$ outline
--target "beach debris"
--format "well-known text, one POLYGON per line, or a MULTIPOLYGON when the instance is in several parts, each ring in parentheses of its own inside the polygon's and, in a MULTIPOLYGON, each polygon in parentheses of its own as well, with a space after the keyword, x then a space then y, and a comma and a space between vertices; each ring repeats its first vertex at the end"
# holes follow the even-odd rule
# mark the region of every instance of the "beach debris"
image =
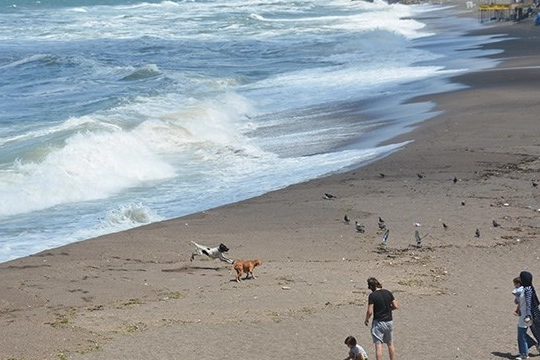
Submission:
POLYGON ((416 222, 412 224, 416 227, 421 227, 421 224, 417 222, 416 222))
POLYGON ((454 176, 453 181, 454 184, 457 183, 458 180, 456 176, 455 178, 454 176))
POLYGON ((346 214, 345 214, 343 219, 346 224, 349 224, 350 223, 350 219, 348 215, 346 214))
POLYGON ((355 227, 357 232, 364 233, 365 231, 365 226, 357 221, 355 221, 355 227))
POLYGON ((499 227, 500 226, 498 222, 494 220, 492 222, 493 227, 499 227))
POLYGON ((384 246, 386 246, 389 234, 390 229, 387 229, 382 238, 382 240, 381 244, 384 246))
POLYGON ((447 224, 443 222, 442 225, 445 230, 448 229, 448 225, 447 224))
POLYGON ((478 228, 475 230, 475 237, 478 238, 480 237, 480 232, 478 228))
POLYGON ((282 286, 282 290, 291 290, 291 287, 287 286, 282 286))
POLYGON ((323 198, 329 200, 337 199, 335 198, 337 197, 333 195, 328 193, 325 193, 323 198))
POLYGON ((420 179, 424 178, 424 175, 423 175, 419 173, 417 173, 417 177, 420 179))
POLYGON ((465 206, 465 201, 462 201, 461 204, 463 206, 465 206))
POLYGON ((385 176, 385 174, 383 173, 379 173, 380 178, 384 178, 385 176))
POLYGON ((539 186, 538 185, 538 182, 537 182, 533 180, 532 182, 532 186, 535 187, 539 186))

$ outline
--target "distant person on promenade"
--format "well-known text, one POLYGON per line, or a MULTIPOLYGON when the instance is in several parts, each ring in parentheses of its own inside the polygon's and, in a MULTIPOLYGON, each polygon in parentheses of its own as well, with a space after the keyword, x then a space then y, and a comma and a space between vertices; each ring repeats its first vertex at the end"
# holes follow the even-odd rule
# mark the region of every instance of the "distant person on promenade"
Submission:
POLYGON ((398 309, 398 304, 392 293, 389 290, 383 289, 381 283, 375 278, 371 277, 367 279, 368 288, 372 291, 368 298, 368 306, 365 318, 365 325, 368 326, 370 318, 373 316, 371 331, 373 341, 375 345, 376 360, 383 360, 383 343, 387 344, 389 356, 390 360, 396 360, 395 349, 393 343, 393 322, 392 311, 398 309))

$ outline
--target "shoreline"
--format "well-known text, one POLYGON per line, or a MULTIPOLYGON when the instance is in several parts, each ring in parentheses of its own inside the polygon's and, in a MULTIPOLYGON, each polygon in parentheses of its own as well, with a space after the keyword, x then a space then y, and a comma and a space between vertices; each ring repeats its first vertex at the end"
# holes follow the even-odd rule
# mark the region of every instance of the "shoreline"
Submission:
POLYGON ((370 335, 362 323, 368 291, 364 281, 373 275, 395 294, 401 306, 396 316, 396 348, 399 359, 432 359, 435 351, 439 359, 505 359, 517 354, 515 319, 512 315, 511 280, 525 268, 537 275, 538 252, 535 247, 540 189, 531 185, 540 179, 540 145, 536 114, 540 111, 534 90, 537 85, 540 35, 529 20, 515 24, 500 24, 479 31, 492 34, 507 33, 519 39, 488 44, 485 48, 504 48, 505 53, 493 56, 503 61, 494 69, 461 75, 454 79, 470 88, 412 99, 434 101, 442 113, 391 141, 414 140, 395 153, 355 170, 298 184, 248 200, 202 212, 72 244, 1 264, 2 276, 0 358, 41 359, 151 359, 211 359, 220 357, 301 358, 344 356, 343 338, 352 334, 374 359, 370 335), (246 259, 261 258, 264 264, 255 271, 257 279, 235 283, 228 265, 200 257, 190 263, 191 240, 211 246, 224 242, 230 249, 229 257, 246 259), (391 231, 387 247, 379 247, 382 232, 376 226, 379 215, 384 218, 391 231), (342 221, 344 214, 367 225, 363 235, 342 221), (422 248, 414 245, 414 230, 424 238, 422 248), (324 192, 338 196, 335 200, 323 199, 324 192), (477 228, 482 236, 473 236, 477 228))

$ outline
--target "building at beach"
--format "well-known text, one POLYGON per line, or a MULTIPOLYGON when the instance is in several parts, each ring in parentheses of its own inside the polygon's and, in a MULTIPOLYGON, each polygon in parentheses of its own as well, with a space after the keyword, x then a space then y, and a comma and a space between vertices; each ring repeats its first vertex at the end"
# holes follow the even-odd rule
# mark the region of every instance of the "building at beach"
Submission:
MULTIPOLYGON (((493 21, 507 21, 511 20, 515 21, 519 21, 525 17, 528 17, 532 11, 533 7, 535 8, 536 4, 529 0, 492 0, 490 1, 484 1, 478 4, 479 18, 480 22, 493 21)), ((474 8, 475 4, 468 0, 467 4, 467 8, 474 8)))

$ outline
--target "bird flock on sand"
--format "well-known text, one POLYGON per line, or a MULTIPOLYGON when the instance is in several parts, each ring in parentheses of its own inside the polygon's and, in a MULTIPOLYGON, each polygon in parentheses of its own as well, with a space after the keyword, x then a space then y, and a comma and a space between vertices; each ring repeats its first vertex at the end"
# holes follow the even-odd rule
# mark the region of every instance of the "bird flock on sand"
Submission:
MULTIPOLYGON (((379 215, 377 225, 379 233, 382 232, 382 238, 379 245, 386 246, 388 241, 390 231, 384 219, 379 215)), ((419 230, 414 230, 414 239, 417 247, 421 247, 423 241, 429 234, 421 236, 419 230)), ((354 221, 356 233, 366 233, 366 226, 358 220, 354 221)), ((323 198, 327 200, 333 200, 337 199, 337 196, 325 192, 323 198)), ((351 219, 348 214, 344 214, 343 221, 347 225, 351 223, 351 219)), ((477 227, 474 232, 474 238, 480 238, 480 231, 477 227)), ((495 229, 501 225, 496 220, 492 220, 492 225, 495 229)), ((450 227, 444 222, 441 223, 444 230, 446 230, 450 227)), ((417 173, 418 180, 424 179, 425 175, 417 173)), ((383 173, 379 173, 379 178, 384 178, 387 176, 383 173)), ((458 181, 458 178, 454 177, 452 181, 455 185, 458 181)), ((535 187, 539 186, 537 182, 533 181, 532 184, 535 187)), ((421 223, 414 223, 414 226, 421 227, 421 223)), ((467 204, 463 200, 460 205, 464 206, 467 204)))

